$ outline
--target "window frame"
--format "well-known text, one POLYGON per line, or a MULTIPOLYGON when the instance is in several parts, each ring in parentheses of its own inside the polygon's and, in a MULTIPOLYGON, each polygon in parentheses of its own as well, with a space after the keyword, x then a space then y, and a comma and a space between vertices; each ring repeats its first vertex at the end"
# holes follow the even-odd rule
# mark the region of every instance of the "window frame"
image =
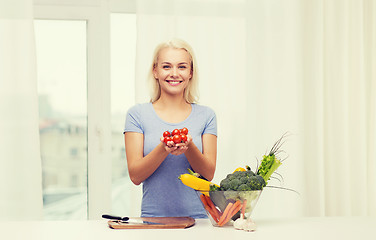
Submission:
POLYGON ((87 184, 87 207, 88 211, 87 216, 88 220, 100 219, 102 214, 106 212, 111 212, 111 195, 112 191, 111 170, 111 94, 110 61, 110 14, 115 12, 118 13, 135 13, 136 0, 41 0, 34 0, 33 6, 34 14, 34 19, 43 20, 83 20, 87 22, 87 128, 87 157, 87 174, 88 179, 87 184))

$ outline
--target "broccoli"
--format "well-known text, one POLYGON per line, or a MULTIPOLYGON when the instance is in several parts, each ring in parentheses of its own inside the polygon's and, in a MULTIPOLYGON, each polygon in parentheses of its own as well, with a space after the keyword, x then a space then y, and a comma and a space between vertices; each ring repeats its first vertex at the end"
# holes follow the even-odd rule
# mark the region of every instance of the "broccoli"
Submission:
POLYGON ((210 188, 209 186, 210 190, 208 191, 219 191, 220 190, 220 186, 219 188, 218 186, 214 184, 210 184, 210 188))
POLYGON ((220 183, 220 188, 218 189, 212 189, 214 190, 218 190, 227 191, 231 190, 236 191, 245 191, 258 190, 262 190, 265 185, 266 185, 264 179, 260 176, 256 175, 249 167, 247 171, 238 171, 231 174, 228 174, 225 179, 223 179, 220 183))
POLYGON ((266 183, 263 177, 259 175, 257 175, 250 177, 248 180, 248 185, 250 186, 251 190, 262 190, 266 185, 266 183))
POLYGON ((236 191, 241 184, 241 183, 240 179, 236 178, 232 179, 229 183, 229 185, 230 189, 236 191))
POLYGON ((248 181, 249 177, 248 176, 244 176, 240 178, 241 185, 242 184, 246 184, 248 181))
POLYGON ((254 176, 255 174, 253 171, 249 170, 246 171, 248 177, 249 176, 254 176))
POLYGON ((229 187, 229 182, 230 182, 229 178, 225 177, 227 178, 223 179, 220 183, 220 189, 223 190, 227 190, 231 187, 229 187))
POLYGON ((232 177, 236 178, 240 178, 248 175, 247 174, 245 171, 237 171, 231 174, 232 176, 232 177))
POLYGON ((237 190, 240 191, 248 191, 252 190, 250 186, 247 184, 241 184, 238 188, 237 190))

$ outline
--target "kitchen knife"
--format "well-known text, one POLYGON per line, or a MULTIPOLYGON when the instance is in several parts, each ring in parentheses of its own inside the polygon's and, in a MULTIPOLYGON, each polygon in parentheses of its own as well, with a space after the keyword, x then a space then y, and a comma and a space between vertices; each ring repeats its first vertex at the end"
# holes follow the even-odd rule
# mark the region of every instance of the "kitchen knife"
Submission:
POLYGON ((164 223, 160 223, 148 221, 145 221, 141 219, 134 219, 127 217, 123 217, 111 215, 105 214, 101 216, 103 217, 102 218, 110 219, 112 220, 116 220, 122 223, 139 224, 144 224, 149 225, 151 224, 164 225, 164 223))
POLYGON ((122 217, 111 215, 106 214, 102 215, 102 218, 110 219, 112 220, 127 221, 129 220, 129 217, 122 217))

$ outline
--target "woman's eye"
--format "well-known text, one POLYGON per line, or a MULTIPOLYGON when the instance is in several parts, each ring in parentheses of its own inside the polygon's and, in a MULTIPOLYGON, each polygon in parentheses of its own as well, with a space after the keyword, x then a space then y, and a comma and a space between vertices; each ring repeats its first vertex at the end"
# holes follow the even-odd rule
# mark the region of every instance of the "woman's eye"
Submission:
POLYGON ((165 65, 161 67, 164 69, 169 69, 171 67, 167 65, 165 65))
POLYGON ((179 66, 180 69, 186 69, 186 66, 179 66))

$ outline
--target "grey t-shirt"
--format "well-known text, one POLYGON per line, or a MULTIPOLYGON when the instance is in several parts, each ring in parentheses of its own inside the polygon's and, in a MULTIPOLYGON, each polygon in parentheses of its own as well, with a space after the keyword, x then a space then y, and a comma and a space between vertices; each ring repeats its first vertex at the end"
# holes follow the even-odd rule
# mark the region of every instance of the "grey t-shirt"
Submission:
MULTIPOLYGON (((178 178, 178 176, 188 172, 187 169, 191 167, 185 155, 183 154, 177 156, 169 154, 155 172, 143 182, 143 193, 141 215, 143 217, 166 217, 189 216, 195 218, 206 218, 207 216, 198 196, 194 190, 184 185, 178 178)), ((144 157, 148 154, 160 143, 160 139, 164 131, 170 131, 187 127, 194 143, 202 153, 202 134, 209 134, 217 135, 217 124, 215 112, 211 108, 196 104, 191 104, 192 110, 189 116, 183 121, 179 123, 170 123, 163 120, 157 115, 151 103, 138 104, 129 109, 126 118, 124 132, 136 132, 144 134, 144 157)))

